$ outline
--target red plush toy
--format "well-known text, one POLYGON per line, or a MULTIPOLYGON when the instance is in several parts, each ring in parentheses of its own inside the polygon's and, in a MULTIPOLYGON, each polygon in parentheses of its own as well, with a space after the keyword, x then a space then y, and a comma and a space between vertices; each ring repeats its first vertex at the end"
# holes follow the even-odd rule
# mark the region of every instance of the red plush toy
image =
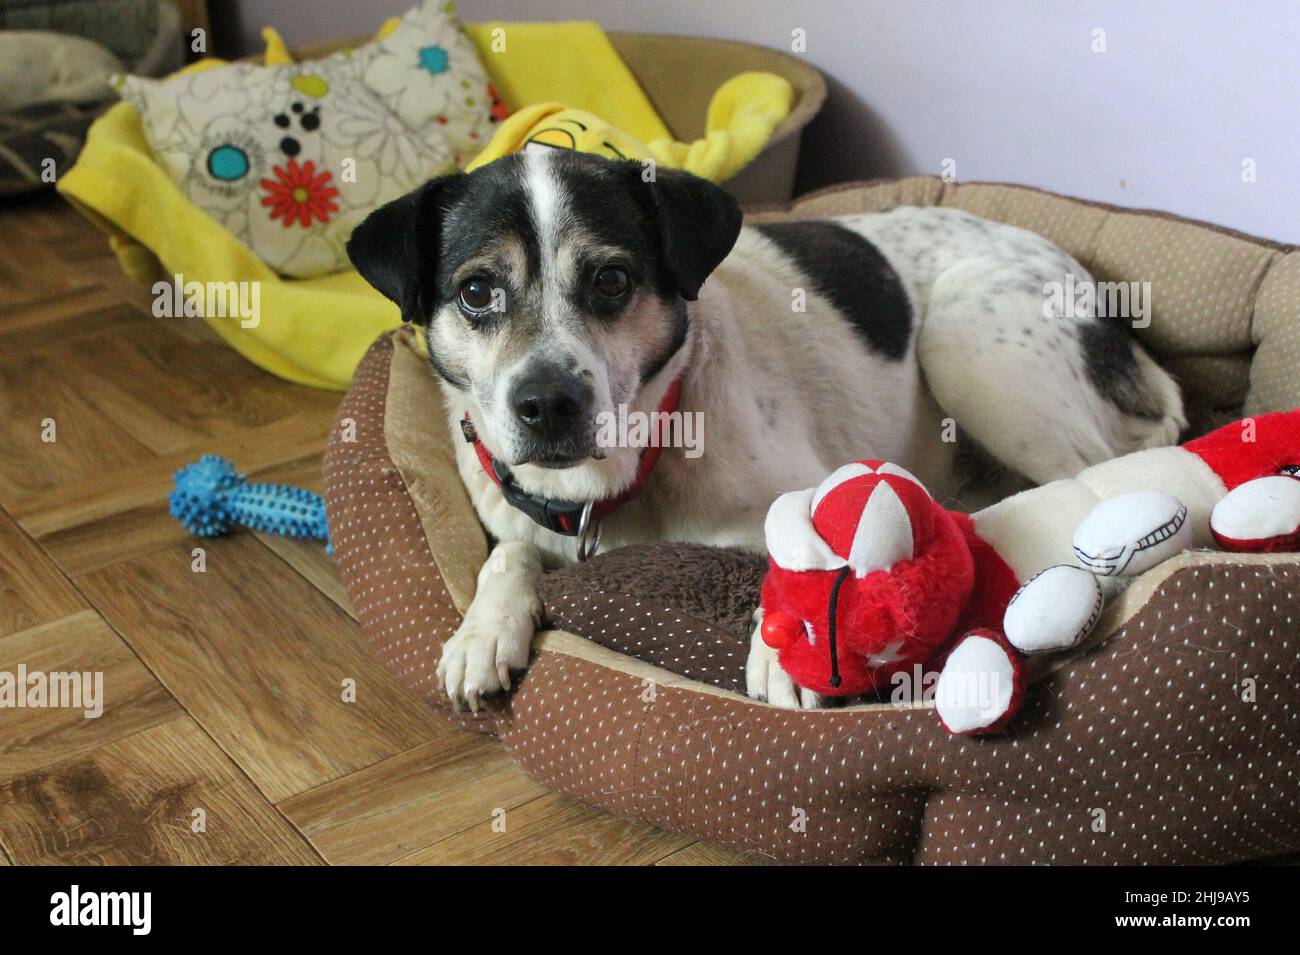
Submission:
POLYGON ((1024 691, 1024 654, 1070 649, 1085 637, 1101 613, 1104 589, 1098 578, 1121 578, 1137 574, 1183 549, 1216 541, 1227 550, 1294 550, 1300 545, 1300 409, 1231 424, 1182 447, 1143 451, 1091 469, 1076 478, 1101 501, 1062 530, 1062 546, 1073 549, 1078 565, 1043 562, 1041 522, 1030 555, 1017 553, 1014 514, 1018 505, 1028 521, 1054 513, 1043 495, 1066 497, 1058 483, 1019 495, 974 516, 943 509, 912 474, 895 464, 867 459, 840 467, 816 488, 782 495, 770 508, 765 529, 771 561, 761 594, 761 634, 796 684, 824 696, 855 696, 889 690, 899 674, 938 673, 931 688, 942 723, 952 732, 974 734, 998 731, 1016 714, 1024 691), (1154 477, 1188 500, 1143 485, 1154 477))

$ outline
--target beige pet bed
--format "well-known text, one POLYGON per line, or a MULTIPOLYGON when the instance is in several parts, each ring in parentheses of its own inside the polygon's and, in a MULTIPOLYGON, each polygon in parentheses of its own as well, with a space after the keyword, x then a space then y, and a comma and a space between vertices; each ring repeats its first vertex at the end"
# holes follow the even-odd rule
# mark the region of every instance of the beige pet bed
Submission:
MULTIPOLYGON (((467 727, 495 734, 531 777, 593 805, 728 846, 788 861, 963 863, 1220 863, 1300 850, 1296 776, 1300 769, 1300 565, 1295 557, 1188 553, 1149 572, 1107 611, 1091 649, 1065 661, 1029 688, 1024 709, 1006 734, 977 740, 946 736, 928 706, 877 705, 805 713, 778 709, 742 696, 747 617, 764 570, 761 558, 732 551, 657 545, 623 549, 548 576, 543 587, 550 628, 535 641, 532 667, 511 695, 478 718, 458 717, 467 727)), ((1197 432, 1242 415, 1300 406, 1300 251, 1161 214, 1121 210, 1018 187, 914 179, 839 187, 806 197, 779 215, 802 217, 877 210, 901 203, 949 205, 1035 230, 1066 248, 1100 279, 1152 282, 1153 320, 1138 336, 1184 383, 1197 432)), ((355 422, 355 442, 332 438, 326 457, 326 493, 334 549, 355 610, 376 655, 431 705, 446 708, 432 683, 439 650, 470 600, 488 544, 455 471, 450 435, 438 426, 439 389, 403 331, 375 342, 339 411, 340 423, 355 422)))

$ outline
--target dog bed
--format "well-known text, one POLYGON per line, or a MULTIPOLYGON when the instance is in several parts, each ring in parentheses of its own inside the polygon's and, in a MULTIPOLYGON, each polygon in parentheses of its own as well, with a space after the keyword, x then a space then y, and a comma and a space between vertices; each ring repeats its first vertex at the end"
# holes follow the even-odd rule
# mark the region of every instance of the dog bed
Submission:
MULTIPOLYGON (((786 861, 822 863, 1218 863, 1300 851, 1295 779, 1300 761, 1300 557, 1188 552, 1148 572, 1108 608, 1088 649, 1058 661, 1029 688, 1023 711, 1005 734, 979 739, 948 737, 927 704, 878 704, 809 712, 781 710, 742 695, 748 620, 765 567, 761 557, 733 551, 661 543, 617 550, 544 577, 547 627, 536 640, 530 669, 511 694, 478 716, 453 715, 464 727, 495 734, 529 776, 587 803, 722 845, 786 861)), ((1197 433, 1238 416, 1300 406, 1300 250, 1162 214, 1122 210, 1020 187, 913 179, 835 187, 755 218, 806 217, 877 210, 901 203, 949 205, 1032 229, 1065 247, 1102 281, 1150 281, 1152 321, 1136 334, 1184 384, 1197 433)), ((468 605, 488 544, 456 473, 450 436, 441 426, 440 390, 404 330, 381 337, 361 361, 324 460, 326 495, 336 556, 358 619, 375 654, 431 706, 447 708, 432 679, 440 650, 468 605)))

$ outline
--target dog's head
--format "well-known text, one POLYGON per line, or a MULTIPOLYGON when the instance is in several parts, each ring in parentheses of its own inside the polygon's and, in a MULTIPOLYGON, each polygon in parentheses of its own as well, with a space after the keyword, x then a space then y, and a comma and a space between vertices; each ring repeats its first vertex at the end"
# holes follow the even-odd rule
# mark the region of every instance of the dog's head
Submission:
POLYGON ((537 493, 602 496, 632 481, 638 452, 597 446, 598 415, 617 413, 621 404, 637 410, 644 391, 661 391, 683 360, 688 330, 687 305, 736 242, 741 216, 735 201, 721 188, 686 173, 549 148, 510 155, 470 173, 439 178, 377 210, 354 231, 347 252, 363 277, 400 306, 404 320, 425 327, 430 359, 438 374, 460 393, 488 450, 512 467, 521 484, 537 493))

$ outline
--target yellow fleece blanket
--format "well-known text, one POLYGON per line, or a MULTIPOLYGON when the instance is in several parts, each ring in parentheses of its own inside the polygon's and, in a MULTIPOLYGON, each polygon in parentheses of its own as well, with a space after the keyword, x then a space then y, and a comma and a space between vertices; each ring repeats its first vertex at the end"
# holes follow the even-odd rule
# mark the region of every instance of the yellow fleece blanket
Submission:
MULTIPOLYGON (((303 385, 344 390, 363 352, 380 333, 401 324, 397 307, 378 294, 353 270, 306 279, 285 279, 272 270, 213 219, 188 201, 154 159, 136 111, 120 102, 92 126, 78 163, 58 181, 58 190, 109 234, 111 245, 127 275, 142 285, 172 284, 176 275, 185 281, 258 283, 259 311, 256 322, 231 318, 208 320, 218 333, 245 357, 274 374, 303 385)), ((692 148, 716 157, 716 147, 672 143, 670 133, 600 27, 593 23, 572 22, 549 24, 466 24, 499 93, 512 106, 559 102, 618 120, 619 127, 641 142, 661 144, 665 158, 677 151, 673 165, 683 164, 692 148), (506 50, 499 49, 502 26, 506 50)), ((756 154, 781 116, 767 112, 768 127, 756 147, 751 135, 744 151, 756 154)), ((219 63, 211 59, 190 68, 203 69, 219 63)))

